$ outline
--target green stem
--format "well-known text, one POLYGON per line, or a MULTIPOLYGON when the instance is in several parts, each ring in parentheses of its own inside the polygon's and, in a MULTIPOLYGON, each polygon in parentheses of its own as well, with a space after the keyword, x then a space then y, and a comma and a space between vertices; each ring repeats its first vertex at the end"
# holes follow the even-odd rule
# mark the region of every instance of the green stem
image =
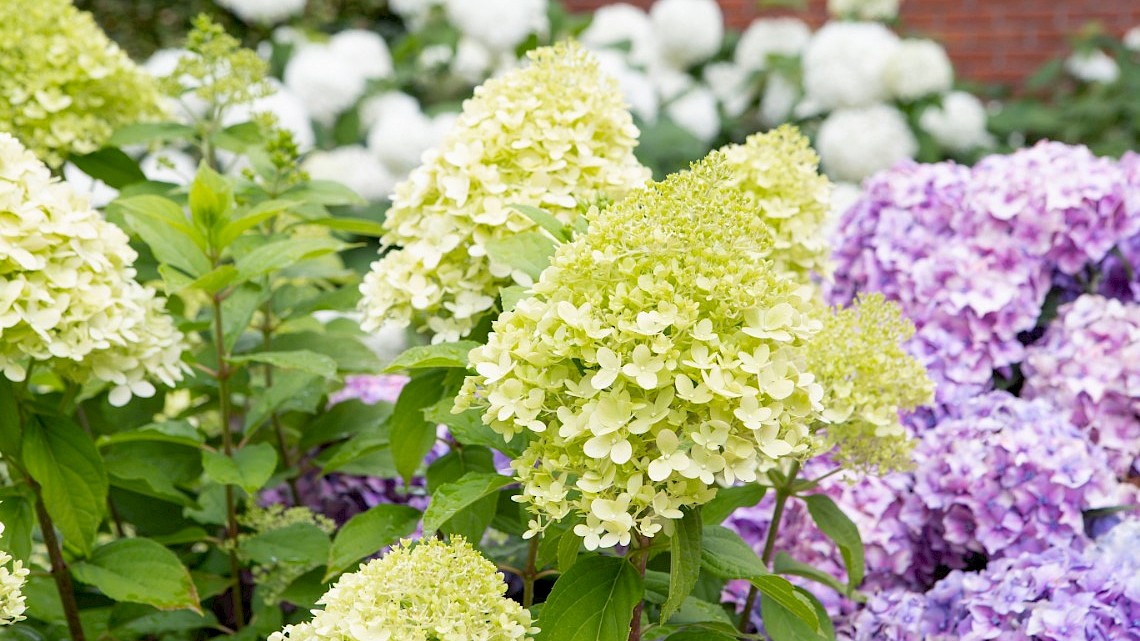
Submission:
MULTIPOLYGON (((225 347, 223 318, 222 313, 222 299, 217 295, 213 295, 213 301, 215 344, 217 362, 219 407, 224 454, 229 457, 233 455, 233 436, 231 432, 231 413, 228 381, 230 374, 225 347)), ((244 625, 244 610, 241 575, 241 566, 237 554, 238 525, 233 485, 226 484, 225 489, 226 519, 226 538, 229 544, 229 558, 232 577, 232 600, 236 628, 240 630, 244 625)))
POLYGON ((536 535, 530 540, 526 562, 521 575, 524 585, 523 601, 522 604, 524 608, 529 608, 533 605, 534 595, 534 589, 537 572, 535 565, 537 557, 541 535, 536 535))
MULTIPOLYGON (((648 539, 635 533, 634 543, 630 548, 627 557, 632 557, 632 561, 643 580, 645 575, 649 552, 645 549, 648 545, 648 539)), ((638 601, 633 611, 628 641, 641 641, 642 630, 641 622, 644 605, 644 599, 638 601)))
MULTIPOLYGON (((776 501, 771 522, 769 526, 761 559, 765 567, 769 567, 775 551, 775 545, 780 523, 788 500, 792 494, 792 488, 800 470, 800 461, 793 461, 786 478, 786 482, 776 488, 776 501)), ((749 590, 739 622, 738 627, 741 633, 749 633, 751 615, 759 594, 756 586, 752 585, 749 590)))

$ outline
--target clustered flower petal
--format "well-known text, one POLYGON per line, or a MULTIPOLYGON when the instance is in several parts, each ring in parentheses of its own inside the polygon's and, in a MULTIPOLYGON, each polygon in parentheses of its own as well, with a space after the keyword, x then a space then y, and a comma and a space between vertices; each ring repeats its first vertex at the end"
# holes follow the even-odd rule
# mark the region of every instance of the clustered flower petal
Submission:
MULTIPOLYGON (((815 289, 771 263, 773 231, 762 211, 782 205, 778 193, 747 199, 733 182, 722 151, 602 211, 590 210, 588 232, 560 248, 530 297, 499 317, 486 345, 471 351, 470 360, 478 375, 468 377, 456 407, 485 406, 484 421, 509 441, 523 432, 530 444, 513 465, 524 490, 518 499, 532 510, 529 535, 576 512, 585 520, 574 528, 589 549, 629 543, 634 532, 651 538, 681 516, 683 508, 701 505, 714 497, 716 485, 753 480, 782 458, 808 456, 820 446, 814 428, 827 421, 826 391, 810 368, 812 350, 826 350, 837 360, 849 356, 842 347, 813 343, 831 312, 812 296, 815 289)), ((795 159, 798 146, 787 145, 789 132, 780 132, 765 141, 795 159)), ((774 179, 784 167, 773 163, 774 179)), ((788 193, 805 193, 799 184, 788 193)))
POLYGON ((156 392, 149 378, 172 386, 183 377, 183 339, 153 291, 137 283, 132 265, 135 255, 124 232, 106 221, 66 184, 53 180, 48 169, 10 135, 0 133, 0 371, 12 381, 23 381, 31 362, 44 362, 63 377, 81 384, 92 378, 111 384, 111 403, 122 406, 133 395, 148 397, 156 392))
POLYGON ((618 199, 649 177, 632 153, 638 133, 613 81, 602 75, 593 57, 575 45, 564 44, 531 52, 531 65, 485 83, 466 104, 459 122, 440 148, 425 153, 423 165, 396 187, 382 243, 387 253, 374 264, 361 287, 365 330, 370 331, 386 320, 415 323, 421 330, 434 332, 436 341, 453 340, 468 333, 493 305, 501 287, 515 282, 530 284, 527 275, 488 257, 488 245, 537 228, 532 221, 511 207, 516 204, 543 207, 565 224, 578 216, 579 203, 618 199))
POLYGON ((49 166, 60 167, 69 154, 90 153, 99 148, 117 127, 162 116, 161 97, 156 83, 102 32, 91 15, 75 8, 70 0, 12 0, 0 3, 0 111, 0 131, 10 132, 49 166))
MULTIPOLYGON (((26 598, 22 591, 25 582, 30 573, 29 569, 24 566, 22 561, 14 558, 9 554, 0 550, 0 626, 10 625, 25 619, 24 614, 26 610, 26 598)), ((0 535, 4 530, 4 524, 0 522, 0 535)))
POLYGON ((1022 392, 1025 397, 1050 399, 1076 427, 1087 431, 1090 439, 1106 451, 1118 476, 1140 475, 1140 304, 1128 303, 1093 295, 1085 295, 1061 307, 1057 318, 1049 326, 1041 340, 1029 347, 1026 362, 1021 366, 1027 380, 1022 392))
POLYGON ((313 621, 288 626, 269 636, 269 641, 340 641, 346 639, 366 639, 377 641, 511 641, 531 638, 539 630, 532 625, 530 612, 504 595, 507 587, 496 567, 460 537, 454 537, 449 544, 434 538, 416 543, 405 540, 382 557, 362 564, 358 571, 346 574, 317 602, 323 609, 313 611, 313 621))

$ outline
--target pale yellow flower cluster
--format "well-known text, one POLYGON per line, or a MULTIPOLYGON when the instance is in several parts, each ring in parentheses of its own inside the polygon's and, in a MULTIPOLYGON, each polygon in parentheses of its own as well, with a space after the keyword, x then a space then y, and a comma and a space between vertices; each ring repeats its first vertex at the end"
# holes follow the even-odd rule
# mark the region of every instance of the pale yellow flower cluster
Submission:
POLYGON ((818 172, 819 158, 811 148, 808 139, 790 125, 784 125, 774 130, 750 136, 744 144, 726 146, 723 151, 730 170, 729 184, 743 193, 746 204, 772 228, 772 246, 768 257, 778 270, 792 274, 803 282, 808 282, 812 275, 826 276, 830 273, 829 258, 830 248, 822 228, 828 213, 831 188, 830 182, 818 172))
POLYGON ((49 170, 13 137, 0 132, 0 370, 10 380, 23 381, 31 362, 42 362, 64 378, 82 384, 93 378, 112 385, 110 400, 115 405, 125 404, 133 395, 148 397, 156 392, 149 379, 156 379, 171 387, 183 377, 183 338, 153 290, 138 284, 132 264, 136 257, 125 234, 89 206, 88 200, 51 176, 49 170))
MULTIPOLYGON (((561 247, 529 297, 498 318, 486 344, 469 353, 476 375, 468 377, 455 408, 484 407, 483 421, 508 440, 524 432, 531 442, 513 465, 524 491, 515 499, 528 505, 533 516, 527 536, 577 512, 585 521, 574 527, 588 549, 629 544, 634 533, 651 538, 682 515, 682 509, 709 502, 719 486, 756 480, 786 457, 805 459, 827 444, 817 432, 865 410, 879 416, 865 397, 825 387, 839 381, 860 393, 866 388, 844 376, 863 373, 849 358, 862 358, 880 344, 861 351, 817 336, 838 322, 790 262, 775 263, 775 232, 755 194, 745 195, 723 152, 716 152, 690 170, 638 191, 608 209, 588 213, 589 231, 561 247), (829 364, 815 372, 817 360, 829 364)), ((779 175, 803 159, 801 146, 789 144, 787 131, 749 144, 770 145, 772 180, 756 184, 781 185, 779 175)), ((765 195, 763 203, 779 202, 782 191, 790 203, 811 190, 794 180, 765 195)), ((890 358, 868 364, 881 384, 895 376, 890 358)), ((881 341, 866 331, 849 336, 851 341, 881 341)), ((885 429, 884 439, 904 439, 901 430, 885 429)), ((806 185, 819 183, 812 171, 806 185)))
POLYGON ((516 602, 505 597, 506 585, 495 566, 460 537, 454 537, 449 544, 435 538, 413 544, 406 539, 382 557, 363 564, 357 572, 346 574, 317 602, 325 608, 313 611, 313 621, 289 626, 269 636, 268 641, 514 641, 529 638, 539 630, 531 626, 531 614, 516 602))
POLYGON ((514 282, 530 285, 529 276, 489 257, 488 245, 537 227, 531 220, 511 207, 516 204, 545 208, 562 222, 570 224, 579 214, 581 204, 618 199, 647 180, 650 174, 633 156, 638 134, 615 82, 601 72, 593 56, 571 43, 531 51, 529 65, 483 84, 465 104, 457 126, 439 149, 426 152, 423 164, 396 188, 385 224, 388 233, 381 239, 386 255, 374 264, 361 287, 364 330, 373 331, 386 321, 415 324, 419 330, 433 332, 437 343, 465 336, 492 307, 501 288, 514 282))
POLYGON ((70 153, 88 153, 97 150, 117 127, 162 116, 161 99, 156 82, 132 62, 128 56, 106 37, 89 13, 78 11, 69 0, 4 0, 0 6, 0 130, 12 133, 39 157, 53 167, 59 167, 70 153))
MULTIPOLYGON (((0 625, 9 625, 25 619, 24 614, 26 607, 26 599, 22 591, 23 586, 30 572, 20 560, 15 560, 7 553, 0 550, 0 625)), ((4 525, 0 522, 0 535, 4 530, 4 525)))

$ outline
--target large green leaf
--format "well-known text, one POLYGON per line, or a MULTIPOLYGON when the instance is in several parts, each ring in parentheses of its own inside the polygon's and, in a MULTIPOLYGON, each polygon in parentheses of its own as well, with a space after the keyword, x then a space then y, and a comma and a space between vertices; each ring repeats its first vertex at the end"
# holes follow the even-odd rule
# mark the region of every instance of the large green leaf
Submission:
POLYGON ((315 238, 290 238, 268 243, 255 249, 237 260, 238 279, 242 281, 250 280, 285 268, 302 261, 337 252, 350 246, 342 241, 331 238, 313 237, 315 238))
POLYGON ((15 558, 27 562, 31 554, 33 543, 33 533, 36 522, 34 507, 34 498, 25 486, 0 489, 0 523, 4 524, 3 536, 0 536, 0 549, 9 553, 15 558))
POLYGON ((78 425, 59 417, 34 417, 25 424, 22 444, 24 464, 32 478, 40 485, 44 504, 55 525, 62 533, 65 543, 77 549, 85 555, 89 553, 104 514, 109 484, 103 462, 92 440, 78 425))
POLYGON ((233 356, 229 359, 231 363, 248 363, 252 362, 270 365, 278 368, 298 370, 327 378, 335 377, 337 369, 336 362, 326 355, 307 350, 297 350, 295 351, 267 352, 258 352, 233 356))
POLYGON ((189 205, 192 219, 202 230, 206 231, 215 249, 220 250, 221 246, 218 242, 218 234, 227 222, 234 205, 233 186, 229 180, 211 168, 204 160, 200 165, 189 190, 189 205))
POLYGON ((432 500, 423 517, 423 529, 425 534, 433 533, 445 522, 466 507, 512 482, 512 478, 492 473, 469 473, 457 481, 440 486, 432 495, 432 500))
POLYGON ((338 531, 328 554, 326 581, 361 560, 413 533, 421 517, 421 513, 412 507, 400 505, 382 504, 354 516, 338 531))
MULTIPOLYGON (((469 474, 495 474, 494 458, 490 449, 478 446, 467 446, 460 448, 456 448, 434 461, 427 469, 425 474, 428 491, 434 494, 441 486, 458 481, 469 474)), ((446 534, 460 534, 470 541, 478 541, 482 539, 486 529, 498 515, 499 496, 497 492, 491 492, 459 510, 439 525, 439 532, 446 534)))
POLYGON ((423 409, 439 401, 443 391, 443 382, 447 372, 443 370, 433 370, 426 374, 414 378, 404 386, 395 406, 390 421, 389 441, 393 458, 399 473, 403 478, 408 484, 437 438, 435 424, 425 419, 423 409))
POLYGON ((277 452, 269 443, 257 443, 234 451, 231 457, 221 452, 211 451, 202 451, 202 463, 205 474, 212 480, 221 484, 237 485, 252 495, 262 488, 272 475, 277 463, 277 452))
POLYGON ((674 522, 674 532, 670 540, 670 581, 668 598, 661 608, 661 621, 665 622, 669 620, 693 590, 699 576, 702 545, 702 524, 700 508, 685 510, 681 519, 674 522))
POLYGON ((172 201, 163 197, 150 195, 141 195, 115 201, 114 206, 122 210, 129 226, 149 247, 157 260, 185 272, 192 280, 204 276, 212 270, 212 265, 204 250, 204 237, 186 221, 182 208, 172 201))
POLYGON ((488 254, 494 262, 501 263, 526 274, 536 281, 544 269, 548 266, 555 249, 554 242, 538 231, 528 231, 488 241, 486 246, 488 254))
POLYGON ((783 603, 766 595, 762 595, 760 601, 762 618, 765 630, 773 641, 834 641, 835 634, 827 612, 810 593, 800 588, 795 588, 795 594, 810 603, 820 624, 818 628, 810 625, 799 616, 783 605, 783 603))
POLYGON ((518 435, 509 442, 482 421, 482 410, 472 408, 456 415, 451 412, 454 402, 453 398, 447 397, 423 411, 428 421, 446 425, 453 438, 460 443, 468 445, 478 445, 498 450, 516 458, 524 451, 529 439, 527 431, 518 435))
POLYGON ((622 641, 628 638, 633 611, 643 594, 643 581, 635 567, 623 557, 592 556, 578 561, 558 579, 542 608, 537 624, 542 629, 535 641, 622 641))
POLYGON ((800 497, 807 503, 809 512, 816 524, 823 533, 834 541, 839 548, 847 570, 849 591, 856 589, 862 582, 865 570, 864 547, 857 527, 835 503, 831 498, 821 494, 800 497))
POLYGON ((395 372, 412 369, 441 368, 466 368, 468 364, 468 353, 480 344, 473 341, 460 341, 451 343, 443 343, 425 346, 417 346, 410 348, 399 355, 385 368, 384 372, 395 372))
POLYGON ((7 456, 18 456, 20 451, 22 435, 21 420, 17 408, 17 403, 14 389, 12 383, 4 376, 0 376, 0 455, 7 456))
POLYGON ((132 538, 113 541, 95 550, 89 559, 72 566, 72 572, 79 581, 92 585, 114 600, 147 604, 163 610, 189 609, 200 612, 197 593, 188 571, 173 552, 155 541, 143 538, 132 538))
POLYGON ((295 523, 284 527, 270 530, 242 538, 238 548, 243 556, 258 564, 269 565, 280 563, 304 564, 308 567, 323 564, 328 557, 330 543, 328 535, 318 527, 310 523, 295 523))
POLYGON ((382 401, 372 405, 366 404, 357 399, 350 399, 336 404, 321 414, 311 423, 305 427, 299 443, 300 448, 305 449, 333 442, 357 434, 385 434, 384 442, 387 442, 386 431, 386 424, 393 411, 393 405, 382 401))
POLYGON ((813 566, 797 561, 785 552, 778 552, 775 557, 773 563, 773 571, 780 574, 799 576, 812 580, 827 586, 845 595, 848 591, 844 584, 828 573, 813 566))
POLYGON ((89 176, 102 181, 112 188, 121 189, 133 183, 144 181, 147 179, 137 163, 132 158, 122 151, 114 147, 106 147, 88 154, 70 157, 71 162, 89 176))
POLYGON ((547 210, 537 207, 520 204, 512 204, 509 206, 518 211, 529 218, 554 237, 554 239, 560 242, 565 242, 569 241, 572 235, 568 227, 547 210))
POLYGON ((757 505, 762 499, 768 488, 754 483, 749 483, 744 485, 717 489, 716 496, 702 507, 702 519, 706 525, 712 525, 719 524, 738 508, 757 505))

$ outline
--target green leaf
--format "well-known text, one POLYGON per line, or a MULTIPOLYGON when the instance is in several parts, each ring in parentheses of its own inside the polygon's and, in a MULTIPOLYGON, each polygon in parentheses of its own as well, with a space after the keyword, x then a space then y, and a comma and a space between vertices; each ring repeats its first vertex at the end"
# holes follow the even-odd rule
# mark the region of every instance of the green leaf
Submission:
POLYGON ((472 409, 456 414, 450 413, 455 399, 447 397, 423 411, 428 422, 440 423, 447 426, 453 438, 464 445, 479 445, 498 450, 516 459, 521 454, 529 440, 525 434, 519 435, 510 442, 506 442, 501 435, 482 422, 482 412, 478 409, 472 409))
POLYGON ((274 413, 282 413, 294 410, 309 413, 315 412, 324 395, 326 384, 324 377, 297 370, 282 370, 275 373, 272 385, 265 388, 254 387, 254 399, 246 416, 245 423, 245 437, 247 438, 266 423, 274 413))
POLYGON ((336 404, 321 414, 310 424, 305 427, 298 446, 303 450, 329 443, 357 434, 373 434, 381 432, 392 413, 392 404, 381 402, 372 405, 366 404, 356 398, 336 404))
POLYGON ((312 180, 307 183, 292 188, 285 193, 283 197, 300 202, 312 203, 330 206, 353 205, 364 205, 368 202, 343 184, 337 182, 325 180, 312 180))
POLYGON ((438 401, 443 392, 442 385, 446 372, 437 370, 413 379, 404 386, 395 406, 390 422, 389 441, 396 466, 405 483, 409 483, 436 439, 436 426, 425 419, 423 409, 438 401))
POLYGON ((307 567, 323 564, 328 557, 330 546, 329 536, 322 530, 311 523, 295 523, 284 527, 270 530, 242 538, 239 544, 239 552, 254 563, 261 565, 273 565, 283 563, 302 564, 307 567))
POLYGON ((395 358, 385 369, 386 373, 415 369, 436 368, 466 368, 468 364, 468 354, 472 349, 479 347, 479 343, 472 341, 459 341, 425 346, 416 346, 408 349, 395 358))
POLYGON ((781 577, 773 575, 754 578, 751 582, 758 590, 763 599, 776 603, 792 617, 802 622, 807 629, 817 633, 821 631, 820 616, 816 611, 810 599, 797 592, 795 586, 781 577))
POLYGON ((256 363, 267 364, 277 368, 297 370, 326 378, 335 377, 337 369, 335 361, 330 357, 307 350, 298 350, 294 351, 270 352, 259 352, 234 356, 228 360, 232 363, 256 363))
POLYGON ((642 597, 644 588, 642 579, 633 565, 621 557, 591 556, 580 560, 559 578, 542 608, 537 624, 542 629, 535 641, 619 641, 628 638, 633 610, 642 597))
POLYGON ((716 496, 702 507, 702 519, 706 525, 714 525, 720 523, 738 508, 757 505, 762 499, 768 488, 754 483, 718 489, 716 496))
POLYGON ((217 243, 219 249, 227 247, 244 232, 296 206, 296 202, 283 200, 271 200, 260 203, 241 216, 232 220, 224 225, 218 234, 217 243))
POLYGON ((246 330, 254 314, 267 297, 267 292, 258 285, 251 283, 246 283, 234 289, 225 299, 222 304, 223 332, 223 340, 225 351, 231 352, 238 340, 246 330))
POLYGON ((470 473, 455 482, 442 485, 433 493, 431 502, 423 516, 423 530, 426 535, 435 532, 446 521, 466 507, 486 496, 513 482, 513 478, 493 473, 470 473))
POLYGON ((202 234, 187 223, 182 208, 172 201, 163 197, 150 195, 141 195, 115 201, 113 205, 117 209, 121 209, 130 227, 148 246, 158 261, 176 268, 196 279, 210 272, 212 266, 204 251, 206 244, 202 234))
POLYGON ((828 573, 807 564, 797 561, 785 552, 780 552, 775 555, 773 566, 773 571, 780 574, 798 576, 812 580, 832 588, 843 595, 849 591, 844 584, 828 573))
POLYGON ((557 562, 560 572, 565 573, 576 564, 582 543, 581 539, 571 528, 559 540, 557 555, 557 562))
POLYGON ((702 567, 720 578, 729 579, 752 579, 770 574, 763 562, 751 547, 736 533, 722 526, 713 525, 703 527, 701 551, 702 567))
POLYGON ((667 620, 670 625, 679 625, 697 623, 708 623, 732 626, 733 622, 726 612, 724 607, 718 603, 712 603, 689 595, 683 602, 678 611, 667 620))
POLYGON ((357 235, 380 238, 387 232, 381 223, 370 219, 350 217, 330 217, 301 221, 295 224, 314 225, 320 225, 333 230, 343 231, 357 235))
POLYGON ((184 283, 169 283, 167 290, 176 293, 188 289, 194 289, 202 291, 211 296, 223 290, 237 280, 238 272, 233 265, 226 264, 218 267, 198 278, 184 283))
MULTIPOLYGON (((834 633, 826 611, 820 606, 817 611, 813 602, 812 605, 817 621, 822 622, 824 627, 820 628, 810 625, 779 601, 766 595, 762 595, 760 600, 761 612, 765 630, 773 641, 834 641, 834 633)), ((810 602, 815 600, 810 594, 797 588, 796 595, 810 602)))
POLYGON ((70 157, 69 160, 87 175, 102 181, 112 188, 121 189, 130 184, 147 180, 146 176, 132 158, 116 147, 106 147, 88 154, 70 157))
POLYGON ((0 452, 3 456, 18 457, 20 453, 22 434, 21 422, 17 407, 17 402, 13 385, 6 377, 0 375, 0 452))
POLYGON ((697 629, 692 629, 688 630, 683 630, 667 637, 665 641, 735 641, 736 637, 717 632, 697 629))
POLYGON ((105 144, 111 147, 120 147, 143 144, 151 142, 167 142, 190 139, 195 135, 195 129, 187 125, 174 122, 156 122, 154 123, 138 123, 127 125, 115 131, 105 144))
POLYGON ((343 242, 332 238, 313 237, 315 238, 292 238, 271 242, 256 248, 236 261, 239 281, 247 281, 283 269, 302 261, 341 251, 350 246, 343 242))
POLYGON ((71 566, 72 572, 79 581, 94 586, 111 599, 146 604, 164 610, 188 609, 200 612, 197 593, 189 572, 174 553, 155 541, 143 538, 118 539, 95 550, 88 560, 71 566))
POLYGON ((362 343, 356 335, 335 332, 323 333, 307 331, 278 334, 271 339, 270 348, 274 351, 292 351, 306 349, 328 356, 336 361, 338 371, 345 372, 375 373, 382 368, 381 360, 362 343))
POLYGON ((239 153, 245 153, 251 145, 255 145, 261 142, 260 127, 254 122, 242 122, 213 133, 211 140, 218 148, 239 153))
POLYGON ((102 460, 93 442, 79 426, 61 417, 51 417, 49 424, 46 417, 34 417, 25 424, 22 446, 24 464, 32 478, 40 485, 44 504, 56 527, 60 530, 65 542, 85 555, 89 553, 104 514, 109 484, 102 460))
POLYGON ((9 553, 15 558, 27 562, 31 554, 33 543, 33 533, 36 522, 34 510, 34 499, 26 488, 11 487, 0 490, 0 523, 4 524, 3 536, 0 536, 0 549, 9 553))
POLYGON ((233 187, 230 181, 212 169, 204 160, 200 165, 189 191, 189 204, 192 220, 214 240, 212 244, 215 249, 221 249, 217 235, 227 222, 234 205, 233 187))
POLYGON ((806 503, 812 518, 823 533, 834 541, 839 548, 847 570, 848 578, 848 590, 853 592, 863 581, 865 570, 864 547, 857 527, 835 503, 830 497, 820 494, 801 496, 806 503))
POLYGON ((519 301, 529 297, 531 293, 529 289, 519 285, 511 285, 500 289, 500 296, 502 312, 512 311, 519 301))
MULTIPOLYGON (((443 485, 458 481, 468 474, 495 474, 494 458, 490 449, 478 446, 468 446, 461 448, 456 448, 434 461, 427 469, 425 474, 428 491, 432 494, 443 485)), ((460 534, 470 541, 478 541, 482 539, 486 529, 497 516, 500 493, 492 492, 462 508, 439 525, 439 532, 445 534, 460 534)))
POLYGON ((559 242, 566 242, 570 240, 571 235, 564 224, 548 211, 542 208, 519 204, 508 205, 523 214, 549 233, 559 242))
POLYGON ((337 533, 328 554, 326 581, 349 568, 363 558, 371 555, 413 533, 421 517, 421 512, 409 506, 386 504, 380 504, 364 512, 353 516, 337 533))
POLYGON ((212 480, 220 484, 238 485, 251 495, 261 489, 273 474, 277 463, 277 454, 273 446, 267 443, 258 443, 234 451, 232 457, 228 456, 221 452, 202 451, 202 463, 205 474, 212 480))
POLYGON ((674 522, 674 532, 670 540, 670 581, 668 598, 661 608, 661 622, 667 622, 691 593, 699 577, 702 542, 702 514, 699 508, 683 510, 683 518, 674 522))
POLYGON ((160 441, 129 441, 107 446, 104 450, 105 465, 110 478, 111 485, 187 507, 195 507, 194 501, 175 486, 179 483, 189 485, 202 474, 201 455, 197 444, 186 445, 160 441))
POLYGON ((548 266, 555 249, 554 243, 539 231, 528 231, 496 239, 489 240, 487 244, 487 253, 493 261, 510 266, 514 270, 521 271, 537 281, 543 270, 548 266))

